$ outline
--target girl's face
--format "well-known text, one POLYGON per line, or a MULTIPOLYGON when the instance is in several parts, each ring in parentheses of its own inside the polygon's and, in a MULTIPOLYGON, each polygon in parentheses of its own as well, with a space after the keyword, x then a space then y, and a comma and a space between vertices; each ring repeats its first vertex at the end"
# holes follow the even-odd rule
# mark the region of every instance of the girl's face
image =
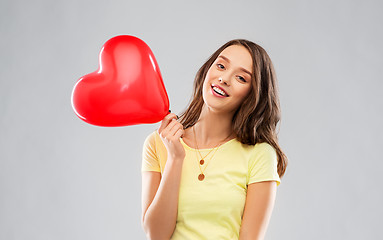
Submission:
POLYGON ((238 45, 231 45, 223 50, 209 69, 203 84, 203 98, 206 105, 212 110, 222 112, 234 112, 240 105, 250 91, 251 87, 252 58, 249 52, 245 47, 238 45))

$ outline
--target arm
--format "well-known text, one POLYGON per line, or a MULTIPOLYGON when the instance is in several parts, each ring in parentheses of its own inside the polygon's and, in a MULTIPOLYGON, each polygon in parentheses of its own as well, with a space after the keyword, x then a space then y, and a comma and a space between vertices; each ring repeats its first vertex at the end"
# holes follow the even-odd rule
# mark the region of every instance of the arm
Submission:
POLYGON ((266 181, 262 182, 258 182, 254 183, 248 185, 248 189, 241 227, 239 237, 240 240, 263 240, 271 217, 274 205, 276 194, 277 185, 275 181, 266 181))
POLYGON ((142 226, 148 238, 152 240, 157 239, 163 240, 164 239, 168 240, 173 234, 176 224, 178 204, 179 189, 183 162, 185 155, 184 149, 179 140, 183 133, 183 126, 175 120, 176 114, 169 114, 162 122, 161 126, 158 131, 168 151, 167 160, 161 177, 161 172, 146 171, 142 173, 142 226))
POLYGON ((162 180, 160 172, 142 172, 142 225, 147 235, 148 239, 169 239, 173 233, 176 224, 178 204, 178 200, 182 163, 184 161, 176 161, 169 158, 164 170, 162 180))

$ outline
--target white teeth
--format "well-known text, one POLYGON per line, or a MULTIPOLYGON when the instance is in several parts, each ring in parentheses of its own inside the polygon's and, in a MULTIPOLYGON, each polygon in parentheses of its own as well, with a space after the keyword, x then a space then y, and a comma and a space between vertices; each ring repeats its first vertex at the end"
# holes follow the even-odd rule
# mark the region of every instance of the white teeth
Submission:
POLYGON ((226 96, 225 92, 224 92, 220 89, 214 86, 213 89, 214 90, 224 96, 226 96))

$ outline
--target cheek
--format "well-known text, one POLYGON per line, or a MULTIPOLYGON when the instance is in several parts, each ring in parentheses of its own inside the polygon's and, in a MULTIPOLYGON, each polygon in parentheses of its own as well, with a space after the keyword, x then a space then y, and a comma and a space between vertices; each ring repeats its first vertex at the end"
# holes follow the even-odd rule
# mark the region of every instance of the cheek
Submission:
POLYGON ((250 93, 252 86, 249 86, 249 88, 248 86, 244 92, 244 94, 246 97, 249 93, 250 95, 250 93))
POLYGON ((202 97, 205 98, 207 93, 210 89, 210 85, 208 80, 208 76, 206 74, 206 78, 204 80, 202 88, 202 97))
POLYGON ((213 71, 209 70, 206 74, 205 80, 212 78, 213 75, 213 71))
POLYGON ((210 82, 211 84, 210 80, 213 79, 214 79, 214 71, 213 71, 210 69, 209 69, 204 80, 203 86, 203 90, 209 90, 210 88, 210 82))
POLYGON ((237 94, 238 98, 242 99, 239 101, 243 101, 250 92, 251 88, 251 86, 248 86, 240 89, 239 90, 237 94))
POLYGON ((218 70, 214 68, 214 63, 209 69, 207 72, 206 77, 206 79, 211 79, 218 78, 222 73, 218 70))

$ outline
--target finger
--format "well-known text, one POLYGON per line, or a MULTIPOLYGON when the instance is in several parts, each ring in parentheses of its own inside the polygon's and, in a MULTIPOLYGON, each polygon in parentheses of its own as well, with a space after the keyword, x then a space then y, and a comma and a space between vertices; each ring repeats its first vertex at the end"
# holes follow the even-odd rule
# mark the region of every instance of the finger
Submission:
POLYGON ((167 125, 171 122, 173 118, 176 118, 176 114, 172 113, 169 113, 169 114, 165 116, 161 123, 160 128, 159 126, 158 133, 160 134, 167 125))
POLYGON ((178 139, 183 136, 184 132, 183 127, 181 130, 181 128, 177 130, 174 136, 174 137, 178 139))
POLYGON ((168 136, 173 137, 174 137, 176 133, 179 129, 183 129, 183 125, 177 121, 175 120, 172 121, 176 122, 169 131, 168 134, 168 136))
POLYGON ((160 134, 160 136, 165 137, 173 136, 175 134, 170 134, 170 131, 179 123, 174 119, 172 119, 170 123, 164 128, 160 134))

